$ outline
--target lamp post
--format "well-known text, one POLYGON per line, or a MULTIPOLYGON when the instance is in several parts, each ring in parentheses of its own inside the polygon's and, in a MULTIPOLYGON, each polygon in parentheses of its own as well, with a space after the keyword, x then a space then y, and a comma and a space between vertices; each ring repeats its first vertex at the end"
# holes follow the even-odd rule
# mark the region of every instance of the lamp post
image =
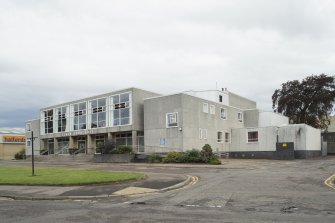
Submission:
POLYGON ((31 132, 31 141, 32 155, 32 176, 35 176, 34 163, 34 139, 38 137, 34 137, 33 132, 32 130, 31 132))

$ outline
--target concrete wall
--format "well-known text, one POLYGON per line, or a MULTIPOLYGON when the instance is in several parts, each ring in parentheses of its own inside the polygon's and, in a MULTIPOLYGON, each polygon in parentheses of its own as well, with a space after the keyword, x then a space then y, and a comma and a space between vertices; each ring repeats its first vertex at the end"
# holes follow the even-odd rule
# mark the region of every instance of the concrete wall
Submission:
POLYGON ((209 90, 205 91, 192 91, 182 92, 185 94, 204 99, 210 101, 222 104, 223 105, 229 105, 229 100, 228 91, 224 90, 223 91, 215 90, 209 90), (222 96, 222 102, 219 101, 220 96, 222 96))
POLYGON ((226 143, 224 137, 226 132, 231 135, 231 128, 242 128, 244 124, 238 121, 237 114, 243 110, 241 110, 203 99, 186 94, 179 94, 155 98, 145 100, 144 105, 145 152, 167 152, 173 150, 182 151, 189 150, 193 148, 200 149, 206 144, 210 144, 214 151, 229 151, 230 142, 226 143), (166 128, 166 113, 178 112, 178 116, 179 120, 178 124, 178 128, 166 128), (207 113, 203 112, 203 104, 208 103, 208 107, 215 106, 215 114, 207 113), (221 119, 220 112, 221 107, 227 109, 227 119, 221 119), (223 142, 218 144, 217 135, 219 131, 223 133, 223 142), (204 137, 200 138, 200 129, 207 130, 207 140, 204 137), (161 145, 162 138, 165 144, 161 145))
MULTIPOLYGON (((38 137, 34 139, 34 155, 38 155, 40 154, 40 150, 44 148, 41 148, 40 128, 40 119, 34 119, 36 120, 32 120, 25 122, 27 123, 25 124, 30 123, 31 129, 32 132, 33 130, 34 136, 34 137, 38 137)), ((25 134, 27 138, 26 141, 26 147, 25 145, 26 151, 26 155, 30 155, 32 154, 32 150, 31 146, 27 146, 27 142, 31 136, 31 132, 27 132, 25 134)))
POLYGON ((232 140, 230 152, 252 151, 258 151, 256 152, 265 151, 275 151, 276 149, 276 142, 277 128, 272 126, 268 127, 258 128, 249 128, 233 129, 232 132, 232 140), (258 142, 252 142, 248 143, 248 139, 247 135, 249 131, 258 131, 258 142))
POLYGON ((244 109, 255 109, 256 107, 256 102, 238 95, 235 94, 231 92, 229 92, 229 105, 237 108, 244 109))
POLYGON ((168 152, 174 150, 180 150, 183 146, 182 140, 184 132, 179 129, 184 127, 183 126, 182 96, 182 94, 176 94, 178 95, 173 95, 148 99, 144 100, 144 132, 145 152, 168 152), (178 127, 166 128, 166 114, 174 112, 178 112, 178 127))
POLYGON ((243 113, 244 119, 244 127, 258 127, 259 119, 259 111, 258 109, 254 109, 252 110, 248 110, 244 111, 244 115, 243 113))
POLYGON ((273 126, 277 126, 288 125, 289 123, 289 118, 280 114, 272 112, 259 112, 259 119, 258 126, 260 127, 273 126))

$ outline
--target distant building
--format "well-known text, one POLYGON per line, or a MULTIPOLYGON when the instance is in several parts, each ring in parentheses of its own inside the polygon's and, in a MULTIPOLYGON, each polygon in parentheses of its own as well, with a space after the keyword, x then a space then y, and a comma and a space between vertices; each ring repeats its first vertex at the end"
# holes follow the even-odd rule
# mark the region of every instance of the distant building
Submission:
POLYGON ((330 116, 329 119, 330 119, 329 124, 326 131, 322 133, 322 137, 323 141, 327 142, 327 150, 328 154, 330 154, 335 155, 335 116, 330 116))
MULTIPOLYGON (((132 146, 134 153, 166 153, 170 151, 185 151, 193 148, 200 149, 206 144, 210 144, 216 153, 232 157, 249 158, 282 158, 284 153, 291 149, 296 158, 306 158, 321 155, 321 143, 320 130, 304 125, 289 125, 287 117, 271 112, 264 112, 257 109, 256 102, 230 92, 226 89, 202 91, 190 91, 169 95, 163 95, 135 88, 130 88, 52 106, 40 109, 40 119, 27 121, 27 136, 31 130, 37 138, 34 140, 35 154, 69 154, 73 151, 89 155, 100 153, 99 149, 109 140, 116 146, 121 145, 132 146), (278 147, 277 143, 284 143, 282 147, 278 147)), ((27 155, 31 155, 31 147, 27 140, 27 155)))
POLYGON ((21 150, 25 148, 26 139, 24 130, 16 129, 0 129, 0 160, 9 160, 14 159, 14 155, 21 150))

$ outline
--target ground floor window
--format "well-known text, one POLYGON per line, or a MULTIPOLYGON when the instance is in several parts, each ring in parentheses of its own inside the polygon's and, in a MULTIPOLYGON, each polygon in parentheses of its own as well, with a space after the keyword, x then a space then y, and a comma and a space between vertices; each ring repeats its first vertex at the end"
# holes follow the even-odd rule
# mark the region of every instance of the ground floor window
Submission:
POLYGON ((258 142, 258 131, 249 131, 247 134, 247 138, 248 142, 258 142))
POLYGON ((48 139, 47 144, 47 148, 48 154, 54 154, 54 139, 48 139))
POLYGON ((223 132, 219 132, 221 131, 217 132, 217 141, 218 143, 222 143, 223 141, 223 132))
POLYGON ((59 138, 58 141, 58 153, 61 154, 68 154, 69 152, 69 138, 59 138))
POLYGON ((116 143, 115 141, 117 147, 118 146, 123 145, 128 146, 132 146, 133 142, 132 144, 132 134, 130 133, 122 133, 120 134, 116 134, 116 143))
POLYGON ((102 153, 102 149, 104 148, 105 144, 105 135, 96 135, 95 139, 96 149, 96 153, 100 153, 98 154, 102 153))

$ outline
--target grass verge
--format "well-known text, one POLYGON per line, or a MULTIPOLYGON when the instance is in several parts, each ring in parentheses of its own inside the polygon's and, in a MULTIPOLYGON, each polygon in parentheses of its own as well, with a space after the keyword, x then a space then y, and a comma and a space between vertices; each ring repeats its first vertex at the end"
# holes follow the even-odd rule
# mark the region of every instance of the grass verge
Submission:
POLYGON ((35 185, 58 186, 81 185, 94 184, 98 184, 142 179, 146 176, 142 173, 126 172, 116 172, 102 171, 87 169, 65 168, 53 167, 39 168, 35 168, 35 176, 32 176, 31 167, 6 167, 0 166, 0 185, 35 185))

